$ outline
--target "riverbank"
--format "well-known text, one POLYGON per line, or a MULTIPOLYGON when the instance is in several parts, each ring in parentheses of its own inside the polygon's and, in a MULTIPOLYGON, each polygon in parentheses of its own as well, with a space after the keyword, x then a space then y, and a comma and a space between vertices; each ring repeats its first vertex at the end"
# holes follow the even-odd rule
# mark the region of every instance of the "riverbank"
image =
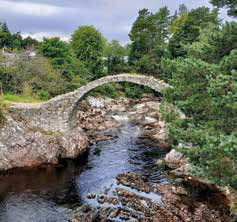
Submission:
POLYGON ((177 222, 181 221, 210 222, 224 222, 228 221, 229 207, 223 200, 223 196, 214 192, 208 192, 206 197, 201 196, 201 194, 194 196, 194 194, 180 185, 149 183, 146 177, 131 173, 124 173, 126 174, 121 174, 116 177, 118 186, 112 197, 108 195, 109 190, 101 194, 88 194, 88 199, 95 199, 100 205, 96 207, 92 207, 87 204, 83 205, 77 209, 74 216, 70 221, 73 222, 112 221, 131 221, 135 222, 142 221, 148 221, 153 222, 157 221, 162 222, 177 222))

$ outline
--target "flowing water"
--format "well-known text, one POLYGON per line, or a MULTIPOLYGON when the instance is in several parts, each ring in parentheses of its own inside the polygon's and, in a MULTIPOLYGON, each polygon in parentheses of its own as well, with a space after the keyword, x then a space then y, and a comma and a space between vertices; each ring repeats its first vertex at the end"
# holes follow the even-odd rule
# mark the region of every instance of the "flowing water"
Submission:
POLYGON ((58 166, 46 169, 28 170, 20 170, 11 175, 8 175, 0 178, 0 221, 7 222, 60 222, 67 221, 75 207, 88 202, 87 196, 88 192, 97 193, 112 187, 116 187, 116 176, 121 173, 130 172, 135 172, 147 176, 151 182, 164 183, 168 183, 162 168, 158 168, 156 164, 157 159, 164 157, 165 153, 158 148, 150 141, 141 137, 142 130, 136 125, 125 121, 124 125, 118 129, 115 133, 117 137, 109 141, 100 142, 95 145, 91 146, 89 152, 79 159, 75 161, 65 161, 58 166))

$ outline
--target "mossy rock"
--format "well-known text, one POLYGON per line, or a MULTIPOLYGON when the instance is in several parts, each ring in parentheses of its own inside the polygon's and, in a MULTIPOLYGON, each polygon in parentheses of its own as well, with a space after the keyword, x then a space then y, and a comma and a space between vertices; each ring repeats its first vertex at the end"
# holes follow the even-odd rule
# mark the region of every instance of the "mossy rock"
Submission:
POLYGON ((3 128, 5 125, 7 121, 7 118, 5 117, 5 113, 8 109, 10 106, 10 105, 1 100, 0 101, 0 128, 3 128))
POLYGON ((237 202, 236 202, 232 204, 231 209, 231 213, 232 217, 231 222, 237 222, 237 202))
POLYGON ((5 125, 7 121, 7 118, 6 118, 2 109, 1 107, 0 110, 0 128, 3 128, 5 125))

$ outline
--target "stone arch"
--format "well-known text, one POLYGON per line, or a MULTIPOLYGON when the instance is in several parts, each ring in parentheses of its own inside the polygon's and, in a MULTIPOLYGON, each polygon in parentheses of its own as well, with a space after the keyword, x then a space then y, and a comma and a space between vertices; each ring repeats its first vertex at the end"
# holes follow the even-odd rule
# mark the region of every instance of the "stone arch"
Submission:
POLYGON ((58 127, 57 131, 63 131, 73 128, 73 123, 72 125, 74 113, 77 109, 79 105, 79 102, 83 96, 92 90, 99 86, 101 86, 107 83, 120 82, 129 82, 148 87, 159 93, 163 89, 164 89, 170 86, 163 81, 150 76, 147 76, 135 74, 119 74, 117 75, 106 76, 91 82, 86 85, 81 87, 73 92, 58 96, 52 99, 46 103, 41 107, 41 111, 49 114, 45 115, 51 119, 42 120, 48 123, 49 125, 57 123, 58 127))

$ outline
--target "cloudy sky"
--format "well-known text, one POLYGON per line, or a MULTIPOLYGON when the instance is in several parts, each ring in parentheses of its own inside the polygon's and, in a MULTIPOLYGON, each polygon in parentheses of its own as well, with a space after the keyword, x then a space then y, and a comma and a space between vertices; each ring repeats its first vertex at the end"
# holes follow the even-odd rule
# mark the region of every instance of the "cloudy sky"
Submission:
MULTIPOLYGON (((60 36, 63 40, 68 40, 75 29, 81 25, 92 25, 99 29, 108 40, 117 39, 123 44, 127 43, 129 40, 128 34, 132 24, 136 18, 139 10, 143 8, 147 8, 153 12, 156 12, 160 7, 167 6, 172 13, 177 9, 180 4, 184 3, 189 8, 195 8, 201 6, 206 6, 211 7, 208 0, 0 0, 0 20, 6 21, 11 31, 14 32, 21 31, 22 35, 26 36, 30 35, 35 38, 40 39, 44 36, 50 37, 55 36, 60 36)), ((226 20, 226 16, 223 11, 220 16, 226 20)))

